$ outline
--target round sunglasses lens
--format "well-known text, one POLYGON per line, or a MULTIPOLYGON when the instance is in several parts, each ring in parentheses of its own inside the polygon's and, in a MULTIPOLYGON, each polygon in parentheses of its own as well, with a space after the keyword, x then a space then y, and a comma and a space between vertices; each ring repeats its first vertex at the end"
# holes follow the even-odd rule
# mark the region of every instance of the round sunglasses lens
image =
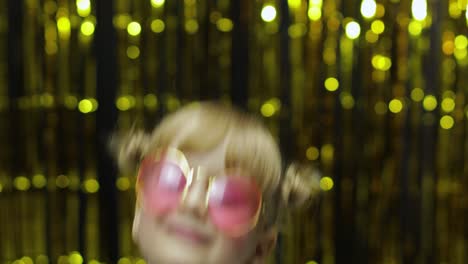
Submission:
POLYGON ((215 180, 210 190, 209 211, 215 225, 217 226, 231 235, 238 235, 239 232, 245 231, 252 227, 260 206, 261 195, 257 186, 252 179, 245 177, 226 177, 215 180))
POLYGON ((143 186, 145 201, 145 203, 150 211, 159 214, 167 212, 177 206, 186 183, 186 179, 181 170, 177 165, 169 162, 164 161, 162 162, 154 163, 147 168, 143 175, 143 186))

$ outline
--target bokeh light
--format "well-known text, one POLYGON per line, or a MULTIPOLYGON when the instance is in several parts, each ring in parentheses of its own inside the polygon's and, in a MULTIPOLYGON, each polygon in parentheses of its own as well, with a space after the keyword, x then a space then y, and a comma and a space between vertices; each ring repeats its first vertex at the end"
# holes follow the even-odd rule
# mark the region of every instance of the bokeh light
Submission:
POLYGON ((165 28, 165 24, 163 20, 159 19, 154 19, 151 23, 151 30, 155 33, 159 33, 163 32, 165 28))
POLYGON ((151 4, 154 8, 158 8, 163 6, 165 2, 165 0, 151 0, 151 4))
POLYGON ((89 15, 90 15, 91 11, 91 5, 90 0, 77 0, 76 2, 77 12, 81 17, 85 17, 89 15))
POLYGON ((412 15, 415 20, 422 21, 426 19, 427 15, 427 4, 426 0, 413 0, 411 5, 412 15))
POLYGON ((140 34, 141 30, 141 26, 138 22, 134 21, 133 21, 128 24, 127 29, 128 34, 132 36, 138 36, 140 34))
POLYGON ((326 176, 322 178, 321 177, 320 184, 320 188, 324 191, 329 191, 333 188, 334 184, 334 182, 332 178, 326 176))
POLYGON ((324 85, 327 90, 332 92, 337 90, 339 87, 339 82, 336 78, 332 77, 330 77, 325 80, 324 85))
POLYGON ((403 104, 402 100, 395 98, 390 101, 388 105, 390 112, 395 113, 395 114, 401 112, 403 108, 403 104))
POLYGON ((377 8, 377 4, 376 4, 375 0, 362 0, 361 5, 361 10, 360 8, 361 13, 364 18, 369 19, 375 16, 377 8))
POLYGON ((359 37, 361 29, 359 24, 357 22, 353 21, 352 21, 347 24, 345 29, 346 33, 346 36, 351 39, 356 39, 359 37))
POLYGON ((454 121, 453 117, 452 117, 448 115, 443 115, 440 120, 440 124, 441 128, 446 129, 446 130, 451 129, 454 125, 454 121))
POLYGON ((437 106, 437 100, 435 96, 431 95, 426 95, 423 100, 423 108, 427 111, 433 111, 437 106))
POLYGON ((261 18, 266 22, 271 22, 276 18, 277 12, 275 7, 271 5, 265 5, 261 11, 261 18))
POLYGON ((93 23, 89 21, 84 21, 81 25, 80 30, 82 34, 86 36, 90 36, 94 33, 95 27, 93 23))
POLYGON ((385 25, 383 21, 379 20, 376 20, 372 22, 371 27, 372 32, 376 34, 381 34, 383 33, 385 29, 385 25))

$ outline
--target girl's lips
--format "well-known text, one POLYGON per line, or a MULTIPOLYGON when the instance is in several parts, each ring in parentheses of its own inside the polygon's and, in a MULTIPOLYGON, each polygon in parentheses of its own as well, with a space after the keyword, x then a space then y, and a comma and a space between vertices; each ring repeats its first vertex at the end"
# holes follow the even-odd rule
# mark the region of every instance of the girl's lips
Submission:
POLYGON ((174 223, 172 223, 168 225, 168 229, 169 233, 174 235, 185 240, 187 240, 195 244, 204 244, 208 243, 210 237, 201 232, 193 228, 187 226, 174 223))

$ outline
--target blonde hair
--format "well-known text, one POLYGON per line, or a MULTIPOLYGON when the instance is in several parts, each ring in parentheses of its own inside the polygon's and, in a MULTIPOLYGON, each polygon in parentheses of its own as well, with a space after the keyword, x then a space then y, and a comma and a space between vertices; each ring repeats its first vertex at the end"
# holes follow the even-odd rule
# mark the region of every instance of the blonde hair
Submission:
POLYGON ((201 102, 189 105, 165 117, 159 125, 150 134, 134 130, 123 137, 117 137, 117 140, 113 140, 114 152, 121 170, 135 170, 140 159, 155 148, 174 147, 182 151, 193 152, 204 152, 212 150, 223 142, 227 142, 225 161, 225 167, 230 168, 236 167, 245 170, 255 177, 263 192, 266 222, 272 224, 276 222, 281 205, 298 207, 302 205, 318 194, 319 190, 316 177, 312 170, 301 169, 293 163, 282 175, 282 161, 278 146, 271 134, 257 118, 233 107, 213 102, 201 102))

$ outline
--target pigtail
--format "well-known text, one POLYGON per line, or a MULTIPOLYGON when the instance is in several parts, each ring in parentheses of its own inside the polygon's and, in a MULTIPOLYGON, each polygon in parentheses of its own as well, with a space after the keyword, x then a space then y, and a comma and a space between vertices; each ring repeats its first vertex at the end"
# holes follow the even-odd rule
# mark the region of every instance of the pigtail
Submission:
POLYGON ((151 142, 150 143, 151 138, 148 134, 143 131, 139 130, 133 128, 131 131, 124 134, 114 134, 111 138, 109 142, 109 148, 111 153, 116 161, 119 168, 122 172, 134 172, 136 169, 138 164, 145 153, 147 152, 151 142))
POLYGON ((310 206, 319 197, 320 191, 320 173, 317 169, 309 165, 300 165, 296 163, 292 163, 286 170, 281 188, 281 195, 283 203, 287 208, 296 208, 310 206))

